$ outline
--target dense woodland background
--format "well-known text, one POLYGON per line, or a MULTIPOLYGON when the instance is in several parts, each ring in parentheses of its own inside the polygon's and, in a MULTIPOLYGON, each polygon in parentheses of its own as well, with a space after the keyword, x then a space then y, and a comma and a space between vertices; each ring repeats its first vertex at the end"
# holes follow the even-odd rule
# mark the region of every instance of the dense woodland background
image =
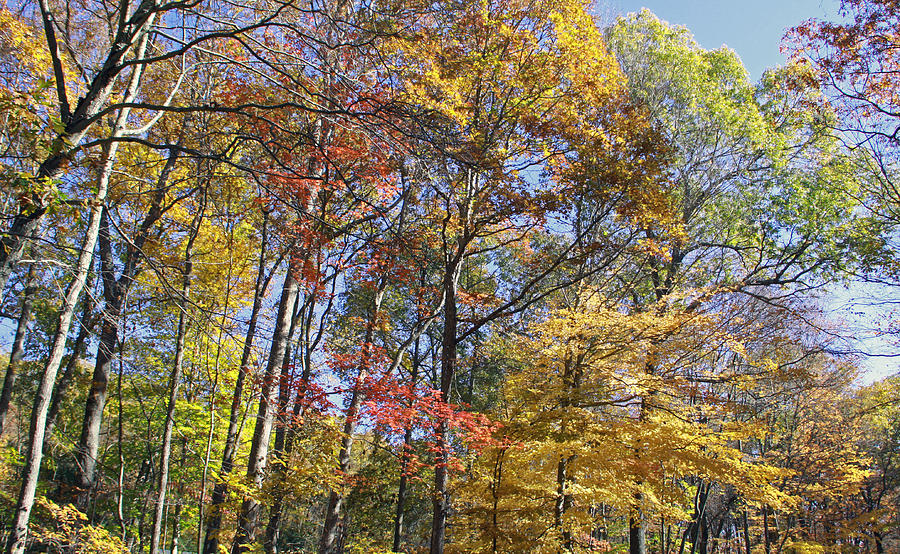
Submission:
MULTIPOLYGON (((848 325, 825 315, 824 292, 852 283, 900 285, 898 162, 900 119, 900 3, 892 0, 845 0, 840 23, 809 21, 784 37, 792 61, 752 83, 734 51, 701 49, 685 28, 672 27, 647 11, 601 22, 584 0, 9 0, 0 10, 1 312, 14 336, 0 399, 0 523, 7 552, 508 552, 755 553, 896 552, 900 547, 900 377, 862 385, 848 325)), ((900 321, 888 318, 870 324, 892 341, 900 321)))

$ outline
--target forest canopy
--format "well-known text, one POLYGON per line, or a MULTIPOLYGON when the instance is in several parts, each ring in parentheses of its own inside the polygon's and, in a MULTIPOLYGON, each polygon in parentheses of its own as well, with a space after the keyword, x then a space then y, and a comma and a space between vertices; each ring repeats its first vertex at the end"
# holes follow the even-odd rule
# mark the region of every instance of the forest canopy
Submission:
MULTIPOLYGON (((782 46, 788 60, 754 81, 733 49, 704 49, 687 28, 668 23, 646 9, 605 20, 588 0, 249 0, 5 0, 0 11, 0 313, 6 335, 0 408, 0 539, 7 553, 243 552, 627 552, 631 554, 888 552, 900 550, 900 376, 866 377, 856 330, 827 306, 833 290, 850 290, 864 304, 876 286, 893 299, 900 286, 898 162, 900 151, 900 4, 890 0, 842 0, 837 21, 810 19, 787 31, 782 46)), ((869 324, 894 348, 900 328, 890 300, 869 324)))

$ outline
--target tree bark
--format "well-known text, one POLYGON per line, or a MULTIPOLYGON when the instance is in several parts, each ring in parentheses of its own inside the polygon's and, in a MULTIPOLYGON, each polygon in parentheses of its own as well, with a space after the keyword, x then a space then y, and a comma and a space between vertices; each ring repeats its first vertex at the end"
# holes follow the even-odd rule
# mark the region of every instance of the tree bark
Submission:
POLYGON ((29 267, 27 274, 20 315, 18 319, 15 336, 9 359, 7 370, 0 395, 0 436, 4 430, 12 395, 12 391, 18 377, 18 368, 24 357, 24 341, 31 318, 33 300, 37 290, 37 282, 35 274, 35 265, 33 262, 29 267))
MULTIPOLYGON (((404 434, 404 440, 400 460, 400 476, 398 489, 392 547, 392 552, 400 552, 401 541, 404 530, 404 525, 405 505, 407 496, 408 480, 407 474, 412 440, 412 434, 413 430, 411 422, 406 428, 404 434)), ((419 352, 420 342, 418 336, 415 341, 412 363, 412 367, 410 379, 410 386, 414 388, 418 379, 419 361, 419 352)))
POLYGON ((567 492, 567 484, 569 480, 568 471, 568 466, 573 457, 560 458, 557 464, 557 486, 556 497, 554 505, 554 524, 561 535, 563 546, 566 550, 572 550, 572 540, 571 533, 565 529, 564 524, 563 517, 568 508, 569 500, 569 496, 567 492))
POLYGON ((695 554, 705 531, 706 509, 707 502, 710 492, 711 486, 710 482, 705 485, 701 482, 698 488, 698 496, 693 519, 689 527, 691 534, 691 554, 695 554))
POLYGON ((640 514, 634 516, 629 519, 629 554, 647 554, 646 535, 646 529, 642 518, 640 514))
MULTIPOLYGON (((459 271, 459 260, 455 260, 446 272, 444 280, 444 327, 442 335, 441 360, 441 378, 440 401, 448 404, 457 361, 457 349, 458 345, 457 334, 458 327, 457 308, 457 290, 459 271)), ((430 554, 443 554, 447 520, 449 511, 448 476, 449 456, 449 422, 443 417, 437 428, 433 501, 433 515, 430 548, 430 554)))
POLYGON ((400 552, 402 536, 404 531, 405 504, 407 499, 408 481, 407 471, 412 439, 412 427, 410 426, 405 429, 403 448, 401 455, 401 470, 398 488, 392 546, 392 552, 400 552))
POLYGON ((218 479, 213 491, 203 549, 203 554, 218 554, 219 544, 219 535, 222 518, 221 509, 227 496, 227 477, 231 474, 238 445, 239 422, 243 400, 243 394, 246 378, 250 371, 249 367, 258 319, 268 282, 265 276, 266 262, 268 212, 264 212, 258 271, 254 291, 253 303, 243 346, 239 369, 232 396, 229 417, 229 422, 218 479))
MULTIPOLYGON (((78 334, 72 346, 72 350, 66 363, 66 367, 54 386, 51 404, 48 413, 45 427, 44 450, 48 450, 58 415, 62 405, 66 398, 77 368, 78 363, 86 349, 92 325, 94 301, 89 291, 82 299, 83 308, 78 334)), ((86 287, 90 291, 91 279, 89 274, 86 287)))
MULTIPOLYGON (((284 280, 272 342, 260 398, 257 417, 246 475, 252 486, 261 487, 265 476, 270 439, 277 402, 278 378, 284 358, 291 321, 298 292, 298 284, 293 275, 293 264, 289 264, 289 268, 284 280)), ((246 497, 241 506, 236 534, 232 547, 232 553, 237 554, 249 551, 258 531, 261 506, 254 498, 246 497)))
POLYGON ((746 508, 742 513, 743 534, 744 536, 745 548, 746 554, 751 554, 751 541, 750 537, 747 513, 746 508))
MULTIPOLYGON (((276 486, 274 493, 274 500, 270 508, 270 516, 265 530, 264 549, 267 554, 276 554, 280 532, 281 518, 283 514, 285 493, 278 485, 285 480, 285 465, 290 457, 292 449, 293 428, 302 407, 302 397, 295 398, 293 411, 289 412, 294 374, 292 366, 292 347, 298 319, 302 316, 303 310, 298 296, 290 327, 279 386, 278 408, 276 414, 278 425, 275 432, 273 457, 276 461, 272 481, 276 486)), ((309 378, 310 365, 306 364, 303 371, 302 379, 305 383, 309 378)), ((309 310, 314 310, 314 305, 310 305, 309 310)))

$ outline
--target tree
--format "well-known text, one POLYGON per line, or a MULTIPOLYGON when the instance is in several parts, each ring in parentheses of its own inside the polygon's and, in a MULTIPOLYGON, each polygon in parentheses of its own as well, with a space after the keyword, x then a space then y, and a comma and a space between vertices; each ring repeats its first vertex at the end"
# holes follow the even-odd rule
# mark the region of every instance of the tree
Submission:
MULTIPOLYGON (((651 166, 655 151, 642 149, 649 141, 643 141, 640 124, 612 108, 621 98, 621 76, 606 50, 599 32, 580 1, 559 5, 512 2, 503 4, 473 5, 447 12, 439 26, 411 29, 417 45, 403 47, 408 101, 437 111, 443 136, 454 137, 443 149, 443 157, 429 162, 440 171, 427 185, 441 210, 430 216, 441 233, 436 239, 443 257, 440 281, 443 329, 440 388, 442 402, 450 402, 460 344, 484 326, 503 316, 515 314, 541 294, 545 278, 571 254, 571 244, 560 249, 561 253, 525 278, 523 286, 513 286, 497 307, 477 316, 467 325, 460 327, 459 280, 462 268, 474 255, 527 239, 543 222, 548 212, 567 209, 556 202, 566 188, 550 179, 535 187, 525 176, 541 166, 552 172, 552 165, 543 163, 548 158, 567 165, 565 153, 575 153, 581 145, 588 159, 605 164, 607 176, 620 179, 597 193, 615 197, 617 193, 640 205, 639 184, 646 184, 633 169, 646 160, 651 166), (620 166, 632 169, 630 180, 620 166), (631 135, 625 129, 636 123, 631 135)), ((431 552, 443 552, 449 507, 448 472, 451 443, 446 421, 438 431, 431 552)))
POLYGON ((865 280, 892 285, 896 284, 897 268, 896 254, 898 250, 895 238, 897 226, 900 221, 900 197, 897 186, 897 166, 900 142, 900 82, 897 78, 898 57, 897 48, 900 38, 897 33, 897 24, 900 20, 900 10, 895 2, 884 0, 842 0, 840 9, 841 21, 835 22, 809 20, 789 31, 785 37, 783 47, 797 63, 808 69, 806 80, 809 85, 818 87, 836 114, 826 122, 837 138, 854 151, 855 172, 863 178, 862 185, 856 192, 865 207, 884 225, 890 229, 887 248, 878 255, 871 256, 857 274, 865 280))
POLYGON ((533 546, 549 551, 580 551, 596 546, 597 510, 601 505, 632 518, 636 502, 649 521, 655 515, 677 520, 690 519, 691 488, 700 493, 706 483, 717 482, 734 488, 746 501, 779 504, 788 498, 769 484, 779 473, 769 465, 748 463, 734 444, 753 435, 748 427, 725 422, 726 404, 694 401, 694 383, 670 376, 687 373, 685 365, 693 366, 698 373, 713 348, 733 340, 724 335, 715 317, 651 309, 624 315, 596 292, 586 288, 577 309, 558 309, 520 336, 498 347, 512 356, 497 417, 502 425, 500 446, 491 446, 479 455, 461 517, 469 534, 466 549, 499 552, 533 546), (656 368, 652 375, 645 370, 649 362, 656 368))
POLYGON ((785 47, 795 59, 804 61, 812 66, 815 73, 809 77, 817 78, 835 104, 839 118, 834 124, 837 131, 841 132, 857 146, 865 145, 877 152, 884 148, 888 149, 885 153, 894 152, 900 138, 898 83, 895 73, 900 60, 897 53, 898 36, 897 29, 900 14, 895 3, 889 0, 841 0, 840 13, 844 21, 838 22, 809 20, 790 31, 786 36, 785 47))
MULTIPOLYGON (((99 175, 97 188, 93 198, 87 232, 71 282, 66 291, 64 303, 61 309, 53 345, 42 375, 31 416, 27 463, 17 503, 13 526, 7 542, 7 552, 14 553, 24 552, 30 513, 33 505, 42 458, 46 420, 51 400, 50 396, 62 358, 66 340, 78 300, 87 277, 100 231, 111 172, 115 157, 117 143, 111 143, 105 152, 105 158, 99 175)), ((140 72, 133 70, 124 100, 130 101, 136 93, 140 82, 140 72)), ((124 107, 118 114, 112 133, 113 137, 121 132, 128 117, 129 109, 124 107)), ((143 56, 147 45, 147 35, 142 33, 142 43, 135 53, 137 57, 143 56)), ((24 218, 30 222, 34 219, 24 218)))

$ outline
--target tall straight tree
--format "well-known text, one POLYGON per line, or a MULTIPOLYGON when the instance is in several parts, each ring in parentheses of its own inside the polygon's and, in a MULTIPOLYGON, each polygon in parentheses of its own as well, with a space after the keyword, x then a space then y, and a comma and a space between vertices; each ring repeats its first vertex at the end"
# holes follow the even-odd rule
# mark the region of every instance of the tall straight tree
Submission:
MULTIPOLYGON (((118 143, 114 141, 108 143, 105 150, 103 163, 99 171, 97 187, 92 201, 84 243, 80 253, 72 280, 66 292, 52 346, 43 371, 35 398, 30 421, 28 454, 12 527, 7 543, 7 552, 11 554, 24 552, 30 515, 33 506, 42 459, 47 415, 51 401, 51 395, 64 352, 66 341, 74 315, 75 310, 89 271, 100 232, 111 175, 115 162, 118 143)), ((139 91, 143 69, 137 65, 129 76, 128 86, 123 99, 127 102, 133 100, 139 91)), ((118 111, 113 126, 111 136, 113 140, 122 134, 127 124, 130 108, 126 107, 118 111)), ((140 59, 146 51, 150 35, 143 31, 140 36, 140 43, 133 55, 140 59)))
POLYGON ((237 378, 232 391, 232 398, 230 406, 228 424, 219 472, 212 496, 203 549, 204 554, 216 554, 219 549, 219 538, 222 522, 222 505, 225 501, 228 489, 227 479, 234 469, 234 464, 238 446, 241 410, 244 399, 244 390, 250 369, 253 342, 255 338, 264 295, 274 271, 266 275, 268 250, 269 246, 268 235, 269 210, 264 208, 257 273, 253 294, 252 304, 242 349, 237 378))
POLYGON ((204 198, 191 223, 184 249, 184 263, 180 295, 177 306, 178 312, 178 321, 175 342, 175 354, 168 385, 168 396, 163 431, 153 524, 151 539, 151 552, 155 552, 159 549, 164 521, 164 511, 169 475, 169 468, 173 427, 175 423, 175 410, 182 378, 187 328, 187 320, 189 316, 189 298, 193 266, 193 249, 204 216, 205 196, 209 193, 207 188, 201 193, 204 198))
MULTIPOLYGON (((296 266, 290 262, 283 283, 276 321, 261 389, 258 412, 254 429, 247 472, 247 477, 254 486, 260 487, 263 482, 268 461, 269 443, 277 405, 278 383, 284 361, 292 317, 297 299, 299 286, 295 276, 296 266)), ((249 497, 244 499, 240 509, 237 532, 231 550, 232 554, 237 554, 250 551, 257 534, 262 506, 258 500, 249 497)))
POLYGON ((117 278, 115 271, 113 241, 108 211, 101 217, 100 244, 101 277, 103 284, 103 295, 105 303, 100 315, 101 329, 91 385, 86 402, 81 434, 76 451, 77 474, 74 483, 82 490, 79 494, 79 506, 86 508, 94 482, 100 444, 100 431, 107 398, 109 377, 118 342, 122 317, 129 291, 140 271, 144 255, 144 248, 154 227, 172 203, 165 204, 166 195, 172 186, 169 180, 179 156, 178 151, 170 153, 159 172, 151 202, 135 236, 130 240, 121 274, 117 278))
POLYGON ((20 365, 24 357, 24 346, 25 338, 32 316, 32 309, 35 295, 37 291, 37 277, 34 263, 31 263, 25 277, 25 281, 20 312, 17 322, 12 349, 9 356, 9 361, 0 394, 0 434, 2 434, 8 414, 13 390, 17 379, 20 365))

